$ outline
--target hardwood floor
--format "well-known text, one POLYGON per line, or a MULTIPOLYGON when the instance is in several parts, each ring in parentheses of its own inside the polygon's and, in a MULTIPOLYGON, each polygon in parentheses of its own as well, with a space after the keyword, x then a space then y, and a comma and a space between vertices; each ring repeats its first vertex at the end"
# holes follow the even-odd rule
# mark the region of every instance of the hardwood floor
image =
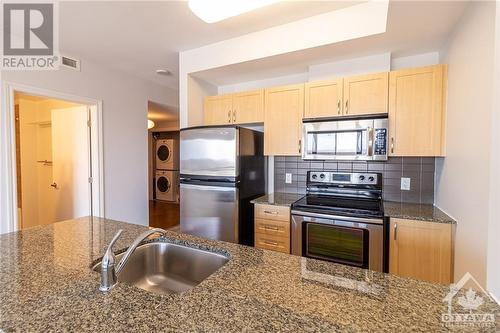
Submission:
POLYGON ((173 228, 178 226, 180 222, 180 213, 179 204, 157 201, 149 201, 149 227, 157 227, 165 229, 173 228))

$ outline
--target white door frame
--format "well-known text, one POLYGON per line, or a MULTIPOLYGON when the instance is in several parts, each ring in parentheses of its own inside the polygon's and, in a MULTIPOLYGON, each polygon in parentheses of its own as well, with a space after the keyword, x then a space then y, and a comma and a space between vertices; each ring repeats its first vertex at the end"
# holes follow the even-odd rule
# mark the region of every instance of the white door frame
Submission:
POLYGON ((104 174, 103 141, 102 116, 102 101, 44 89, 36 87, 4 81, 2 84, 2 91, 0 121, 0 234, 18 230, 19 224, 19 220, 17 206, 17 191, 16 146, 14 93, 19 92, 31 95, 68 101, 95 107, 96 113, 91 122, 91 133, 97 133, 97 138, 92 137, 92 142, 97 139, 96 149, 92 149, 92 158, 94 162, 96 158, 98 163, 93 163, 99 170, 93 170, 92 205, 95 210, 95 215, 99 217, 104 217, 104 174))

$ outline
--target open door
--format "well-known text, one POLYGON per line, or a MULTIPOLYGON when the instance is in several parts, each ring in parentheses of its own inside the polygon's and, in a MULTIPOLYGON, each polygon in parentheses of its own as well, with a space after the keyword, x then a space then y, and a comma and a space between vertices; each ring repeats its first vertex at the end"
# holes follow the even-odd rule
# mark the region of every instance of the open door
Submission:
POLYGON ((89 116, 87 106, 79 106, 77 107, 51 110, 52 134, 52 150, 53 172, 53 181, 52 186, 54 190, 54 210, 55 222, 91 215, 91 190, 89 181, 90 173, 90 135, 87 123, 89 116))

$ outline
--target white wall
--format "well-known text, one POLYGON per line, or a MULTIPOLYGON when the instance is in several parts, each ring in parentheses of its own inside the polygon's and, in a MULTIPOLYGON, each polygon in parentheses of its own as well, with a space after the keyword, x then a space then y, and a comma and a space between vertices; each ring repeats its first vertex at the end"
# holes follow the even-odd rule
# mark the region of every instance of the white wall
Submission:
POLYGON ((391 53, 385 53, 349 59, 316 65, 309 66, 309 81, 325 79, 336 77, 340 77, 390 71, 391 67, 391 53))
POLYGON ((440 54, 437 50, 433 52, 426 53, 407 56, 401 57, 393 58, 391 62, 391 70, 397 70, 407 68, 428 66, 435 65, 440 63, 440 54))
POLYGON ((251 81, 239 83, 231 85, 218 86, 218 94, 223 94, 244 91, 248 90, 259 89, 268 87, 285 85, 302 83, 307 82, 308 78, 308 72, 303 72, 305 73, 301 73, 283 76, 260 80, 251 81))
POLYGON ((203 106, 205 96, 216 95, 217 93, 217 87, 197 78, 187 74, 187 91, 189 91, 189 95, 187 96, 188 102, 188 107, 186 115, 186 119, 187 123, 185 123, 191 127, 194 126, 198 126, 203 124, 203 106))
POLYGON ((494 106, 494 110, 492 120, 492 150, 490 176, 491 180, 490 197, 490 220, 488 234, 489 234, 488 245, 487 278, 487 288, 491 292, 498 302, 500 302, 500 208, 500 145, 497 143, 500 142, 500 41, 500 6, 496 5, 496 22, 495 67, 494 106))
POLYGON ((148 167, 147 118, 148 100, 168 105, 178 105, 178 96, 176 92, 169 89, 88 61, 82 60, 81 72, 65 69, 57 71, 10 71, 2 72, 2 80, 99 100, 103 101, 104 180, 105 200, 105 213, 107 218, 148 225, 148 167))
POLYGON ((436 162, 436 186, 435 201, 437 206, 458 220, 455 249, 455 280, 460 279, 465 272, 471 272, 482 285, 486 285, 487 267, 487 249, 489 214, 489 191, 491 183, 490 168, 492 147, 491 140, 491 131, 494 72, 495 18, 495 2, 477 2, 469 5, 444 51, 443 62, 449 64, 448 83, 448 101, 447 124, 447 157, 436 162))
POLYGON ((191 111, 190 103, 192 98, 188 96, 188 78, 190 73, 268 57, 272 56, 363 37, 386 32, 388 1, 369 1, 361 4, 314 16, 249 34, 208 45, 198 48, 181 52, 179 56, 179 87, 180 127, 184 128, 191 124, 189 119, 191 111))

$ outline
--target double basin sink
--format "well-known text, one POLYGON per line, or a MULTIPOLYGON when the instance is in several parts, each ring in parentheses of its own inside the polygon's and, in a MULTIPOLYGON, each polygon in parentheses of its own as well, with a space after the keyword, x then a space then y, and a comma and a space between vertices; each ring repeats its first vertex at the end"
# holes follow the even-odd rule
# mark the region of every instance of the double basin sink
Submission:
MULTIPOLYGON (((193 288, 211 275, 228 262, 229 258, 221 254, 172 243, 166 242, 152 242, 138 246, 118 276, 118 282, 130 284, 147 291, 160 294, 170 294, 183 292, 193 288)), ((99 273, 102 264, 98 263, 92 268, 99 273)), ((122 259, 124 252, 115 256, 118 263, 122 259)))

